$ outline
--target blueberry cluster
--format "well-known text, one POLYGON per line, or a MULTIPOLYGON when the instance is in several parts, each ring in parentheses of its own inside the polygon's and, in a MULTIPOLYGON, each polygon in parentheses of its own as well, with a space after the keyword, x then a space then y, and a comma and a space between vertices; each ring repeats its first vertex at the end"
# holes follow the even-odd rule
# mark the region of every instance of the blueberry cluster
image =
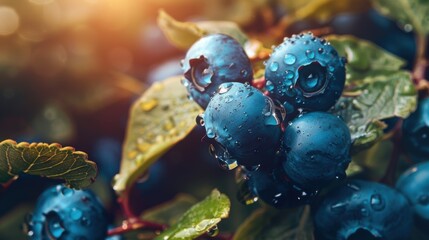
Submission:
POLYGON ((295 206, 305 204, 311 201, 321 188, 332 182, 345 176, 345 171, 350 161, 349 151, 351 143, 350 132, 343 120, 325 111, 332 107, 341 95, 345 81, 345 62, 327 41, 309 34, 292 35, 275 48, 266 63, 265 76, 266 83, 262 90, 251 86, 252 74, 251 63, 240 45, 230 36, 219 34, 209 35, 196 42, 189 50, 183 63, 184 77, 183 82, 192 98, 204 108, 205 112, 197 118, 197 122, 205 128, 207 138, 210 142, 210 151, 223 168, 230 170, 240 166, 245 188, 247 199, 261 199, 266 203, 278 208, 295 206))

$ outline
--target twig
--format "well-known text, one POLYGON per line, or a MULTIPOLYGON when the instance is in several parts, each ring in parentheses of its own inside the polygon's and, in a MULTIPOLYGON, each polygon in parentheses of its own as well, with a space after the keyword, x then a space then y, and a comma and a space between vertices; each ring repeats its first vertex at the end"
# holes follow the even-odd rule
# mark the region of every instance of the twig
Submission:
POLYGON ((414 67, 412 73, 413 78, 413 82, 418 86, 420 82, 425 80, 425 76, 427 65, 428 67, 428 62, 425 56, 426 54, 427 39, 425 35, 423 34, 417 33, 416 36, 416 55, 414 67))
POLYGON ((130 202, 129 196, 131 191, 131 187, 129 188, 127 188, 123 194, 118 198, 118 202, 120 205, 124 214, 125 218, 130 219, 135 219, 137 218, 135 214, 133 212, 131 207, 130 202))
POLYGON ((107 235, 110 236, 123 234, 127 232, 138 230, 147 229, 145 230, 160 231, 166 230, 167 226, 162 224, 157 223, 148 221, 144 221, 137 218, 130 218, 132 219, 125 220, 122 224, 121 226, 114 228, 109 230, 107 235))

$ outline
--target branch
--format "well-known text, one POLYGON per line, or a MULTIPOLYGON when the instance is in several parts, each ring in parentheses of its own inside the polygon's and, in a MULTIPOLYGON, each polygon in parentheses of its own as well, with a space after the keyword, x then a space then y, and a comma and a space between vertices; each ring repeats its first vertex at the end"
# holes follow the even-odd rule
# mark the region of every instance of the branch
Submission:
POLYGON ((153 222, 148 221, 144 221, 137 218, 132 218, 127 220, 123 221, 122 225, 118 227, 109 230, 107 235, 110 236, 118 235, 137 230, 141 230, 146 229, 144 230, 158 231, 162 231, 166 229, 168 225, 165 225, 153 222))

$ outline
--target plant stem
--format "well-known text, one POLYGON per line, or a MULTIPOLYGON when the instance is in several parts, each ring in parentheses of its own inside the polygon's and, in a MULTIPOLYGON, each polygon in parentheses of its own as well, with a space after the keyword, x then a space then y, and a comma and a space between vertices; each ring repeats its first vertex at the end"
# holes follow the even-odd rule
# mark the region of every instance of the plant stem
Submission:
POLYGON ((414 67, 412 72, 413 78, 413 82, 417 85, 419 85, 419 82, 425 80, 425 74, 427 65, 428 67, 428 62, 425 56, 426 54, 427 39, 425 35, 417 32, 416 37, 416 55, 414 67))
POLYGON ((123 234, 131 231, 144 229, 148 230, 157 231, 162 231, 167 228, 167 226, 162 224, 157 223, 148 221, 144 221, 137 218, 133 218, 126 220, 121 224, 123 225, 109 230, 107 235, 110 236, 123 234))
POLYGON ((133 212, 130 204, 130 200, 129 196, 131 192, 132 187, 128 188, 127 188, 123 194, 118 198, 118 201, 121 207, 124 214, 125 218, 130 219, 135 219, 137 218, 135 214, 133 212))

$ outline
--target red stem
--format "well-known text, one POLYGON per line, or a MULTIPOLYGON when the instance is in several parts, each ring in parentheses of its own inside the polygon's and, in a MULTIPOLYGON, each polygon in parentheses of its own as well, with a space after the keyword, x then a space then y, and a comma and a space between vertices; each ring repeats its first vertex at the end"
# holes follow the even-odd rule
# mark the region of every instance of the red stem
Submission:
POLYGON ((133 218, 126 220, 121 224, 123 225, 109 230, 107 235, 110 236, 123 234, 131 231, 143 229, 155 231, 161 231, 165 230, 168 226, 161 224, 157 223, 148 221, 144 221, 137 218, 133 218))
POLYGON ((131 192, 131 187, 129 188, 127 188, 123 194, 118 198, 118 202, 120 205, 124 214, 125 218, 130 219, 135 219, 137 218, 135 214, 133 212, 131 207, 130 202, 129 196, 131 192))

